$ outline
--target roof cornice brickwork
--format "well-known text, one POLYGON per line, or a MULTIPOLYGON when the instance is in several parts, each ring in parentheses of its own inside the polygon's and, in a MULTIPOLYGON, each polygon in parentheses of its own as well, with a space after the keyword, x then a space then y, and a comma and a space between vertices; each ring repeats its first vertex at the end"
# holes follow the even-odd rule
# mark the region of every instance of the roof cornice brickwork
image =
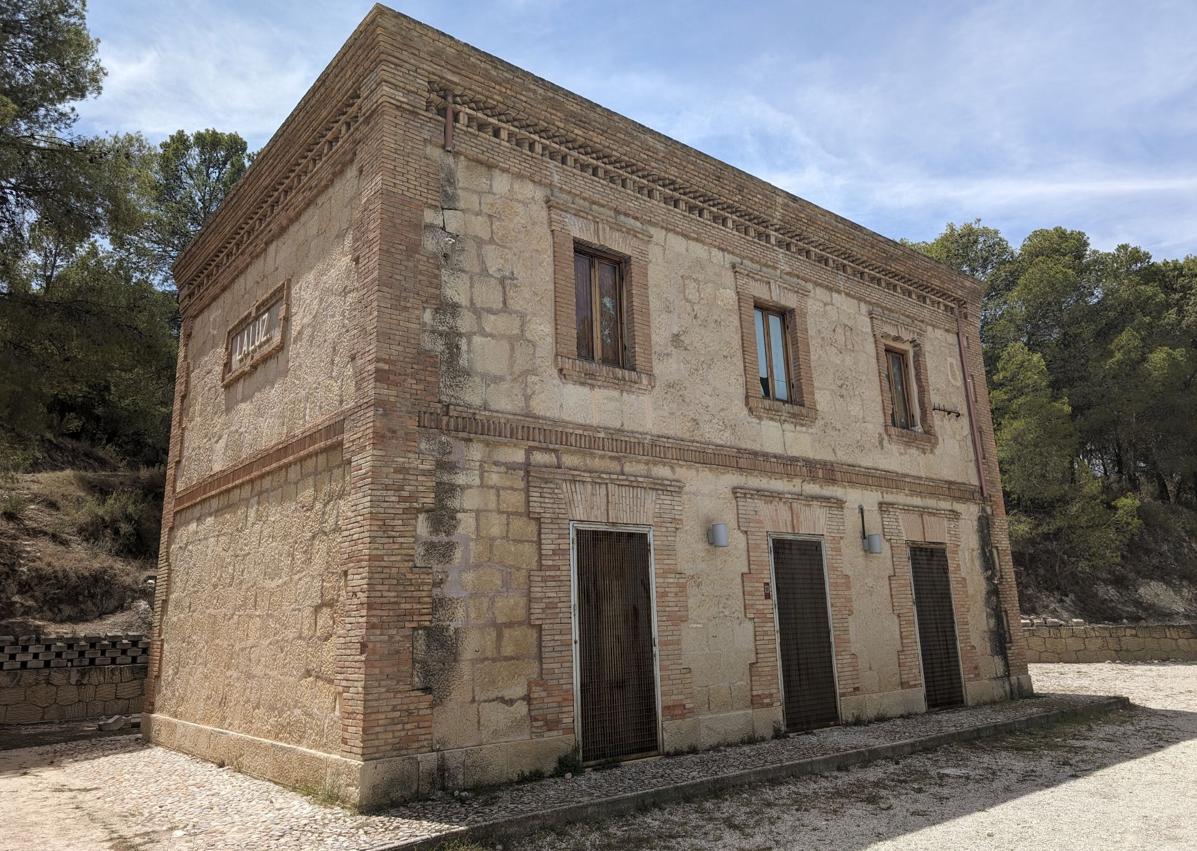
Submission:
POLYGON ((362 119, 368 81, 383 68, 405 90, 407 107, 416 109, 421 96, 425 113, 442 121, 451 99, 455 131, 508 146, 684 214, 804 262, 819 264, 865 287, 876 288, 949 316, 957 316, 980 297, 981 284, 919 253, 388 8, 376 5, 268 144, 227 201, 180 258, 174 269, 184 310, 204 291, 219 290, 239 266, 237 257, 261 249, 257 235, 274 231, 273 223, 291 219, 305 188, 362 119))

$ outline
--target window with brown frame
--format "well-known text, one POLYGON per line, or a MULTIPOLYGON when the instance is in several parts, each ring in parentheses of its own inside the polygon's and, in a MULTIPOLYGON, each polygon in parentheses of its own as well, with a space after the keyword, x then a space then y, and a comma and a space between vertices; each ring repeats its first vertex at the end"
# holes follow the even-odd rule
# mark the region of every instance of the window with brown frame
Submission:
POLYGON ((894 349, 887 348, 885 352, 887 368, 887 378, 892 402, 891 411, 891 425, 898 428, 913 430, 917 427, 910 391, 910 373, 907 353, 894 349))
POLYGON ((762 397, 789 403, 792 399, 791 388, 789 338, 787 331, 787 319, 784 313, 755 306, 754 311, 758 371, 762 397))
POLYGON ((621 261, 575 247, 574 258, 575 286, 575 311, 577 335, 577 358, 622 368, 625 364, 624 296, 623 265, 621 261))

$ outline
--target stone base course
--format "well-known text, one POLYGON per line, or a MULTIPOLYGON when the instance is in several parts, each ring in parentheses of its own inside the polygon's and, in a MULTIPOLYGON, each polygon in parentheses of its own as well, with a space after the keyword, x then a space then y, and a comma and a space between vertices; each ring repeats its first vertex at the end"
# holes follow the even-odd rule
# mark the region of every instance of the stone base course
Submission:
POLYGON ((1179 624, 1036 626, 1024 627, 1029 662, 1048 663, 1156 661, 1197 661, 1197 623, 1179 624))

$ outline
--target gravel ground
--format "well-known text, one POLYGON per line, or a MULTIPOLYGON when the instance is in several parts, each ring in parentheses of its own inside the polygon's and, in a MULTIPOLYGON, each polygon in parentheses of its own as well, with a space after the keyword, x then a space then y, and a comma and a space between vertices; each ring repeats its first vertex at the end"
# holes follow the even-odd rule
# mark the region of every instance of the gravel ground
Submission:
POLYGON ((519 845, 526 849, 737 849, 818 849, 1197 848, 1197 664, 1139 664, 1032 665, 1032 678, 1041 691, 1128 695, 1140 707, 1095 722, 1070 724, 937 751, 821 777, 801 778, 733 792, 714 799, 666 806, 613 822, 578 826, 536 836, 519 845))
MULTIPOLYGON (((1191 778, 1197 727, 1197 665, 1037 665, 1032 672, 1039 690, 1096 694, 1125 693, 1146 708, 1090 725, 1075 725, 917 756, 822 777, 788 781, 530 838, 527 848, 684 848, 861 847, 887 843, 902 847, 1046 845, 1085 843, 1137 847, 1148 834, 1137 833, 1150 818, 1154 846, 1196 846, 1197 791, 1191 778)), ((270 784, 126 737, 0 752, 1 849, 355 849, 492 818, 506 811, 522 811, 739 768, 793 759, 806 754, 896 740, 1068 703, 1068 697, 1038 700, 821 731, 814 735, 634 764, 615 770, 515 786, 462 800, 445 796, 378 816, 357 816, 270 784)))

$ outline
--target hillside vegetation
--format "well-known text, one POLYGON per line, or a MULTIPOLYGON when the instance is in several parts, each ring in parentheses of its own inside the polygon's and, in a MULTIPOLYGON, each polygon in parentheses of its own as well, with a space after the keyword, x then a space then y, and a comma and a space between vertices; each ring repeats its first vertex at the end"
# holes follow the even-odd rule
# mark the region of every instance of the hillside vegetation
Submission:
POLYGON ((80 630, 91 632, 140 631, 148 628, 161 515, 162 479, 161 469, 129 471, 89 463, 86 469, 56 470, 4 476, 0 484, 0 635, 80 630))
POLYGON ((1141 248, 1123 244, 1110 251, 1093 250, 1085 233, 1060 227, 1032 231, 1016 251, 997 230, 976 223, 949 226, 936 240, 913 247, 987 283, 982 315, 982 336, 1011 535, 1025 612, 1069 614, 1091 619, 1197 616, 1197 321, 1197 257, 1157 261, 1141 248))
POLYGON ((177 132, 155 146, 138 133, 87 137, 74 132, 76 102, 98 95, 105 75, 87 27, 84 0, 16 0, 0 5, 0 635, 43 628, 116 629, 145 625, 159 534, 164 460, 168 443, 179 325, 177 301, 170 269, 175 258, 240 177, 252 159, 240 135, 212 130, 177 132))

